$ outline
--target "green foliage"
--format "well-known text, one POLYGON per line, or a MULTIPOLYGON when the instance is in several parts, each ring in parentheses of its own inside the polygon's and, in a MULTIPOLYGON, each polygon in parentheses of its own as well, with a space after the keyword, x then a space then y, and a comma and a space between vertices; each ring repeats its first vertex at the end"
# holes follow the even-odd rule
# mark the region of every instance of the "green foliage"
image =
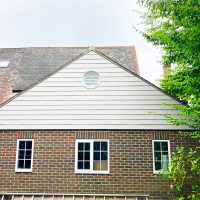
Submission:
MULTIPOLYGON (((187 105, 183 106, 177 106, 178 109, 182 111, 183 117, 183 118, 178 120, 176 119, 170 118, 171 122, 177 125, 183 125, 199 130, 200 128, 200 74, 191 74, 192 69, 190 68, 185 67, 181 66, 183 67, 176 67, 174 71, 172 71, 172 74, 167 76, 162 80, 161 81, 161 86, 165 91, 187 103, 187 105)), ((200 135, 198 131, 196 131, 196 137, 200 137, 200 135)))
MULTIPOLYGON (((142 33, 146 40, 156 46, 158 46, 162 49, 163 53, 162 59, 164 64, 169 65, 174 64, 177 66, 170 76, 168 76, 161 80, 161 87, 168 93, 178 98, 187 103, 187 105, 177 107, 183 113, 183 119, 178 119, 172 115, 169 119, 172 123, 178 125, 184 125, 195 129, 200 130, 200 8, 200 0, 138 0, 139 4, 147 8, 148 11, 144 14, 143 18, 147 29, 142 33)), ((191 136, 200 137, 200 131, 191 132, 191 136)))
POLYGON ((162 48, 164 54, 163 59, 166 64, 177 63, 181 65, 185 65, 194 67, 199 68, 200 59, 199 55, 200 47, 200 8, 200 0, 139 0, 138 2, 149 10, 144 16, 145 22, 147 28, 143 34, 146 39, 153 44, 162 48))
MULTIPOLYGON (((144 23, 146 26, 146 30, 142 33, 146 40, 156 46, 160 47, 163 53, 162 60, 163 60, 163 64, 168 65, 174 64, 176 66, 172 73, 161 80, 161 86, 163 90, 186 103, 186 106, 176 106, 181 111, 182 117, 178 119, 176 116, 167 116, 171 123, 178 125, 185 125, 195 130, 186 134, 192 137, 200 138, 200 58, 200 0, 138 0, 139 4, 147 8, 147 12, 143 15, 144 23)), ((164 175, 165 179, 171 182, 170 190, 172 195, 172 199, 181 200, 191 199, 192 200, 200 200, 200 157, 198 153, 198 147, 195 149, 186 150, 181 146, 172 156, 172 160, 168 170, 164 175)))
POLYGON ((169 166, 168 170, 166 170, 162 176, 164 179, 170 181, 170 186, 171 198, 174 200, 174 199, 181 200, 191 199, 192 200, 196 200, 200 199, 200 157, 197 152, 197 148, 196 150, 191 149, 187 150, 182 147, 179 148, 178 147, 176 153, 173 154, 171 162, 169 166))

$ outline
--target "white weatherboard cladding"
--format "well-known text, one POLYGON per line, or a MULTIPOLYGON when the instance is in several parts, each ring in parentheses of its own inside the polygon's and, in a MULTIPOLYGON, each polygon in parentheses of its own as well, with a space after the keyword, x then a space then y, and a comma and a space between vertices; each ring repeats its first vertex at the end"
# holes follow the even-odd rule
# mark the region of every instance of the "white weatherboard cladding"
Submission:
POLYGON ((170 97, 164 94, 156 88, 150 85, 144 81, 116 65, 94 52, 90 52, 37 85, 8 103, 0 109, 0 129, 148 129, 182 129, 185 127, 177 127, 168 123, 163 115, 169 115, 179 112, 162 104, 180 104, 170 97), (100 73, 101 81, 98 87, 94 89, 89 89, 83 86, 83 74, 91 70, 100 73))

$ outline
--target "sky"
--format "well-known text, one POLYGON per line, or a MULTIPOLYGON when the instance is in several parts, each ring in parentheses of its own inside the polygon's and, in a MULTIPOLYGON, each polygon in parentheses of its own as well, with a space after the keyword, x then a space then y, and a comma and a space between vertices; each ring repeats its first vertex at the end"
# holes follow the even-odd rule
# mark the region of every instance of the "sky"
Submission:
POLYGON ((140 69, 140 75, 153 83, 157 83, 157 80, 162 77, 162 66, 160 62, 160 52, 143 38, 133 27, 138 25, 141 20, 138 13, 133 10, 141 12, 145 10, 137 5, 137 0, 0 0, 0 48, 33 47, 77 46, 116 46, 135 45, 140 69))

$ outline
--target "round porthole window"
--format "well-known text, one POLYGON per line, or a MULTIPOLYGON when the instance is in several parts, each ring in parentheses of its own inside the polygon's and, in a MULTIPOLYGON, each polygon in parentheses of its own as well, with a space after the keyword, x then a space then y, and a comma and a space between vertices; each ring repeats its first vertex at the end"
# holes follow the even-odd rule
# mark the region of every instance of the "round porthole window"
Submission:
POLYGON ((98 86, 100 82, 100 77, 99 73, 98 73, 95 71, 90 71, 86 72, 83 76, 83 80, 85 87, 90 88, 94 88, 98 87, 98 86))

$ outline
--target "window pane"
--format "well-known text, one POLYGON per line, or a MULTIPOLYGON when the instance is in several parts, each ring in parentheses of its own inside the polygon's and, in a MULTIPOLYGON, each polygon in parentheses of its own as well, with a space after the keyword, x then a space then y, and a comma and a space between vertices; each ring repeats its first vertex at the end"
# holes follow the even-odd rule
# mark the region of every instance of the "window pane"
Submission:
POLYGON ((83 160, 83 152, 78 152, 78 159, 79 161, 83 160))
POLYGON ((108 162, 106 161, 102 161, 101 164, 101 170, 104 171, 108 170, 108 162))
POLYGON ((18 168, 23 169, 24 167, 24 160, 18 160, 18 168))
POLYGON ((25 160, 25 167, 26 169, 30 169, 31 167, 31 160, 25 160))
POLYGON ((100 142, 94 142, 94 151, 100 151, 100 142))
POLYGON ((85 152, 84 160, 90 160, 90 152, 85 152))
POLYGON ((25 141, 19 141, 19 149, 25 149, 25 141))
POLYGON ((78 143, 78 150, 83 150, 83 143, 78 143))
POLYGON ((168 150, 168 142, 166 141, 156 141, 158 142, 154 142, 154 150, 155 166, 155 170, 162 170, 167 168, 168 166, 169 161, 168 150))
POLYGON ((85 150, 90 150, 90 143, 85 143, 85 150))
POLYGON ((32 149, 32 141, 26 141, 26 149, 32 149))
POLYGON ((162 151, 168 151, 168 142, 162 142, 162 151))
POLYGON ((19 150, 18 159, 24 159, 25 153, 25 151, 23 150, 19 150))
POLYGON ((77 159, 77 170, 89 170, 94 171, 92 170, 99 171, 107 171, 108 169, 108 143, 105 141, 93 141, 87 140, 89 141, 79 143, 78 141, 78 153, 76 154, 78 158, 77 159), (93 163, 93 169, 90 169, 91 163, 92 161, 93 163), (90 154, 93 153, 93 155, 91 159, 90 154), (92 159, 94 160, 91 160, 92 159))
POLYGON ((78 162, 78 169, 83 169, 83 162, 78 162))
POLYGON ((147 200, 147 197, 143 196, 139 196, 138 195, 137 200, 147 200))
POLYGON ((32 151, 26 151, 26 155, 25 158, 27 159, 31 159, 31 155, 32 157, 31 152, 32 151))
POLYGON ((101 160, 107 160, 107 152, 101 152, 101 160))
POLYGON ((93 170, 100 170, 100 161, 94 161, 93 164, 93 170))
POLYGON ((107 142, 101 142, 101 151, 107 151, 107 142))
POLYGON ((94 152, 94 160, 100 160, 100 152, 94 152))
POLYGON ((162 166, 161 166, 163 170, 167 169, 168 167, 168 161, 167 160, 163 160, 162 162, 162 166))
POLYGON ((168 152, 162 152, 162 156, 163 154, 167 159, 168 161, 168 152))
POLYGON ((154 150, 157 151, 161 151, 161 147, 160 142, 154 142, 154 150))
POLYGON ((168 155, 168 153, 167 152, 163 152, 162 157, 162 169, 167 169, 169 160, 168 155))
POLYGON ((155 170, 161 170, 161 161, 157 161, 159 162, 155 162, 155 170))
POLYGON ((90 169, 90 162, 85 162, 84 165, 84 169, 90 169))
POLYGON ((155 161, 161 161, 161 152, 156 152, 154 153, 155 159, 155 161))

